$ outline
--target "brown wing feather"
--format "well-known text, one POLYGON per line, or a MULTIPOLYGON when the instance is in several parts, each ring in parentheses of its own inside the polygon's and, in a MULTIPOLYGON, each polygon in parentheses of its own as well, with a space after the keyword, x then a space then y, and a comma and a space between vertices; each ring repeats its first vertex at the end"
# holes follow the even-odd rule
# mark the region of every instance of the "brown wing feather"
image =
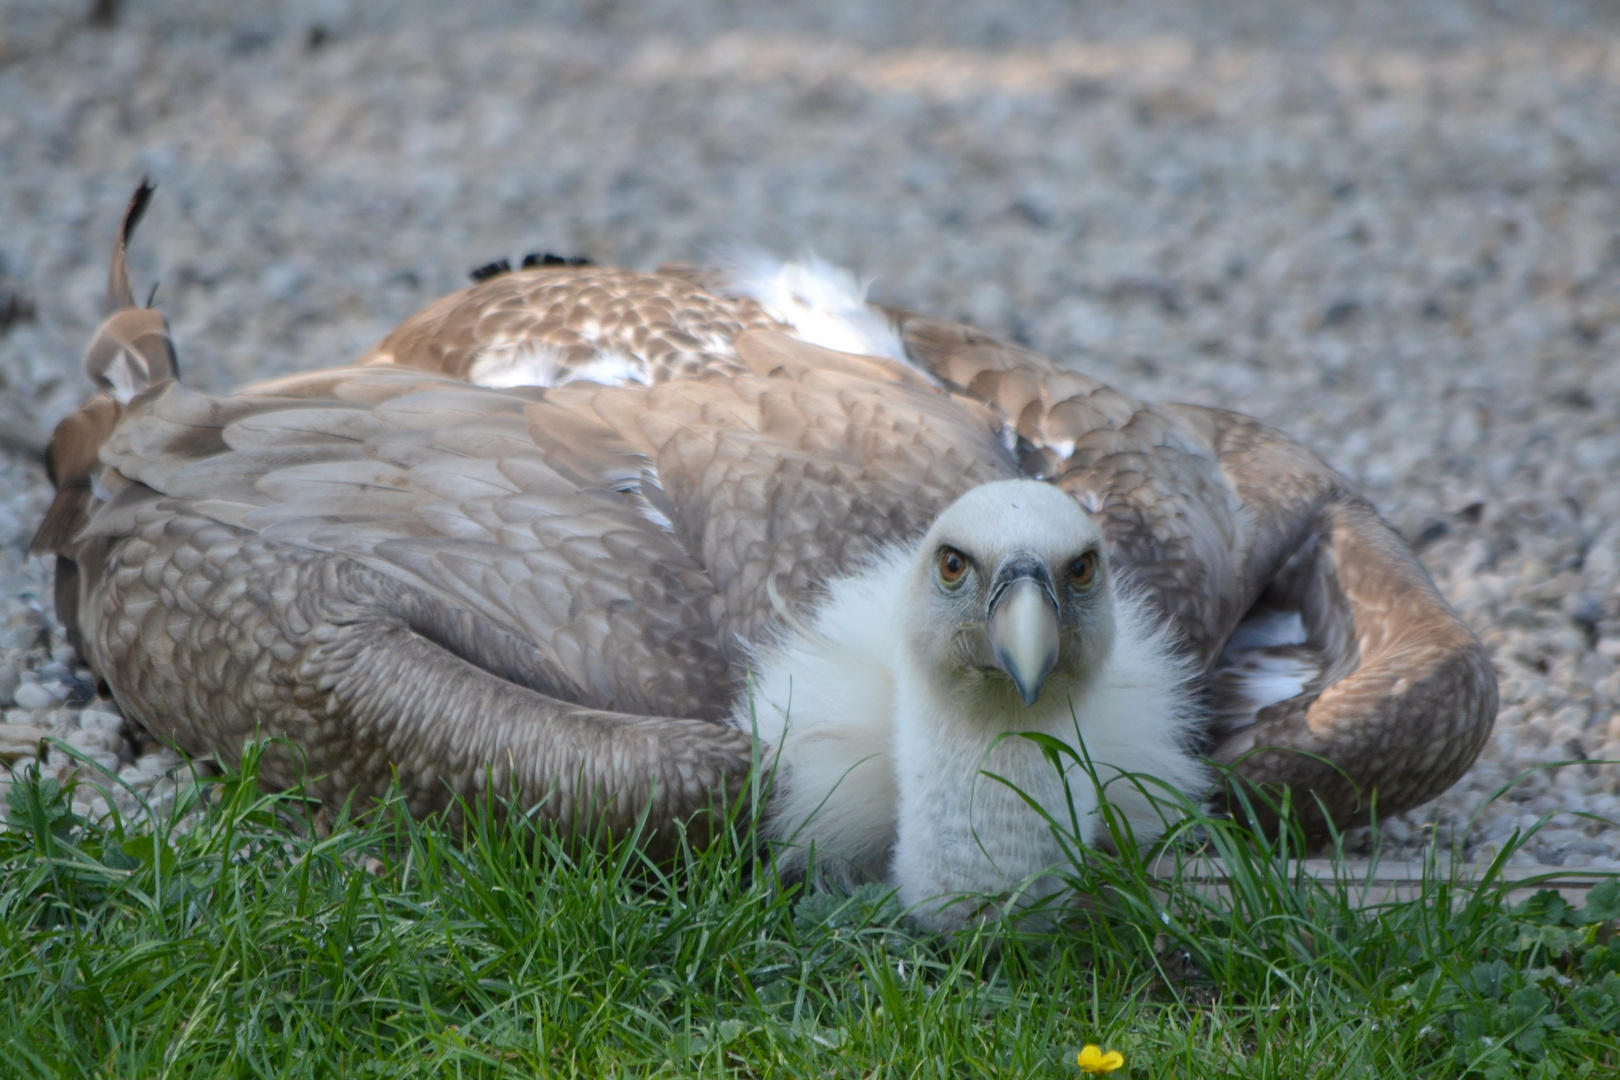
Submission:
MULTIPOLYGON (((479 755, 466 747, 522 744, 520 716, 549 717, 552 732, 513 760, 526 797, 540 799, 547 754, 590 765, 589 782, 614 795, 659 777, 708 776, 658 813, 689 813, 705 785, 726 785, 746 768, 747 741, 714 724, 710 741, 686 726, 728 713, 747 658, 739 639, 761 640, 785 603, 804 605, 827 578, 851 569, 884 542, 917 534, 962 490, 1016 472, 984 407, 855 356, 837 362, 770 336, 741 343, 752 373, 615 388, 582 382, 550 391, 497 393, 418 373, 364 368, 283 380, 227 398, 209 398, 173 384, 134 401, 101 455, 131 497, 104 508, 82 541, 97 553, 85 607, 93 660, 133 715, 189 748, 231 755, 253 729, 291 734, 327 793, 365 790, 393 763, 425 807, 440 780, 471 794, 479 755), (640 750, 632 768, 612 741, 644 729, 670 742, 664 751, 640 750), (413 718, 430 705, 467 735, 457 741, 413 718)), ((293 767, 277 756, 275 779, 293 767)))
MULTIPOLYGON (((210 399, 178 387, 133 407, 103 455, 121 474, 165 496, 176 511, 203 517, 217 501, 233 507, 225 524, 245 526, 272 544, 348 557, 532 643, 548 666, 547 685, 573 685, 580 705, 654 714, 716 716, 730 694, 730 672, 695 623, 710 602, 695 565, 665 531, 618 491, 557 474, 533 439, 525 399, 420 375, 358 369, 345 380, 322 377, 326 400, 309 396, 312 386, 279 381, 263 397, 251 390, 226 399, 210 399), (626 637, 615 611, 633 609, 643 625, 626 637), (346 403, 356 397, 372 402, 367 408, 346 403), (504 423, 506 438, 490 437, 504 423)), ((616 452, 610 430, 598 422, 597 433, 610 458, 616 452)))
POLYGON ((833 355, 768 331, 738 338, 738 356, 760 374, 680 380, 645 389, 572 385, 548 392, 544 403, 530 407, 536 442, 557 458, 578 458, 580 445, 570 426, 548 410, 603 418, 622 440, 645 455, 652 487, 643 494, 670 518, 673 533, 714 583, 720 619, 716 629, 721 642, 758 641, 777 617, 775 597, 802 610, 829 578, 850 571, 885 545, 918 536, 945 506, 974 485, 1016 475, 1016 467, 998 441, 996 418, 976 402, 947 396, 921 380, 896 383, 883 360, 833 355))

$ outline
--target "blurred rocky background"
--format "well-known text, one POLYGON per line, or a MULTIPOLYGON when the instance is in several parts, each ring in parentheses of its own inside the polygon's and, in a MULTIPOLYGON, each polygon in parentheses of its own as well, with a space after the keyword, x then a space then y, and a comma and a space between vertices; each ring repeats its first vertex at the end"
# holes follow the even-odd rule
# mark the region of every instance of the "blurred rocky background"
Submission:
POLYGON ((772 3, 761 0, 445 4, 436 0, 3 0, 0 9, 0 628, 0 757, 27 761, 39 731, 52 730, 140 787, 173 764, 97 700, 49 616, 49 568, 23 551, 50 493, 37 454, 53 423, 88 392, 77 359, 98 318, 111 241, 129 191, 147 173, 160 189, 131 259, 139 295, 156 285, 192 385, 219 391, 260 376, 344 362, 478 264, 539 249, 641 267, 753 245, 788 255, 808 249, 872 278, 877 299, 972 322, 1142 395, 1242 409, 1296 436, 1355 481, 1418 548, 1439 584, 1495 652, 1504 709, 1484 759, 1452 794, 1389 825, 1389 839, 1409 847, 1435 825, 1486 854, 1515 830, 1550 818, 1522 860, 1620 868, 1620 754, 1620 5, 1592 2, 1036 0, 772 3))

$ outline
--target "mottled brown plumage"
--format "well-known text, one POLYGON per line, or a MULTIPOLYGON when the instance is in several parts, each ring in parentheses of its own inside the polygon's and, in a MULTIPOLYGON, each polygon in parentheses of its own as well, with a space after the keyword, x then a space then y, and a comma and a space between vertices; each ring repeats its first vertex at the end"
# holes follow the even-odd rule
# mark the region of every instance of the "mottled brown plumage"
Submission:
POLYGON ((360 364, 390 363, 490 385, 489 373, 506 371, 509 364, 540 348, 554 355, 553 384, 568 382, 597 365, 604 352, 629 359, 643 384, 708 373, 735 373, 732 342, 744 330, 782 328, 751 299, 726 296, 707 289, 690 275, 638 273, 614 268, 553 266, 497 275, 466 291, 441 298, 406 321, 359 359, 360 364))
POLYGON ((723 724, 745 683, 749 646, 813 607, 823 587, 889 544, 918 537, 954 498, 985 481, 1030 475, 1057 484, 1095 513, 1116 563, 1167 617, 1212 681, 1212 753, 1247 779, 1289 785, 1297 803, 1320 797, 1340 826, 1365 819, 1372 790, 1386 813, 1438 793, 1471 763, 1495 715, 1495 682, 1480 644, 1445 604, 1409 551, 1335 472, 1282 435, 1231 412, 1143 403, 960 325, 890 312, 908 362, 836 352, 796 340, 767 308, 698 273, 546 267, 499 276, 428 306, 362 358, 365 366, 286 378, 218 398, 193 393, 150 365, 126 406, 100 397, 60 428, 52 449, 61 493, 36 542, 78 569, 59 584, 58 603, 93 666, 133 718, 188 750, 234 757, 248 738, 287 736, 266 758, 266 780, 286 784, 304 767, 322 799, 379 795, 396 770, 414 811, 444 807, 449 795, 512 791, 570 829, 598 821, 621 833, 646 809, 659 842, 676 822, 737 787, 752 761, 748 736, 723 724), (1313 678, 1287 700, 1245 711, 1228 644, 1235 631, 1269 610, 1297 612, 1305 639, 1280 647, 1309 658, 1313 678), (531 376, 548 385, 485 389, 531 376))

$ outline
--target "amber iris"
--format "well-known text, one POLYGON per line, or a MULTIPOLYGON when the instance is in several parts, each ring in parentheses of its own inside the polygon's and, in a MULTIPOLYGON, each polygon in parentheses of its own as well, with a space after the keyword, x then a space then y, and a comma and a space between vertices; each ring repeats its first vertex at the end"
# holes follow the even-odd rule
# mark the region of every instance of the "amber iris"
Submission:
POLYGON ((969 566, 968 558, 954 548, 945 547, 940 550, 938 558, 938 572, 941 582, 948 586, 955 586, 962 580, 969 566))
POLYGON ((1097 565, 1097 556, 1093 551, 1082 556, 1069 566, 1068 579, 1071 587, 1082 590, 1089 588, 1095 580, 1097 565))

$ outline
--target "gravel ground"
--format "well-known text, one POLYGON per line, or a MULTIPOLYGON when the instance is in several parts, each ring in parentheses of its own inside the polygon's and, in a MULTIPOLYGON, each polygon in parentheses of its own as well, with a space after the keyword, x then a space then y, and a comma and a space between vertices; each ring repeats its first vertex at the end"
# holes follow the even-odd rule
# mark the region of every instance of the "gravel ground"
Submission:
POLYGON ((36 453, 51 425, 87 392, 76 361, 95 323, 117 214, 142 172, 161 188, 132 260, 138 292, 157 280, 192 385, 221 391, 250 378, 343 362, 480 263, 541 249, 641 267, 752 243, 787 255, 806 248, 874 277, 876 298, 975 322, 1144 396, 1239 408, 1293 434, 1349 475, 1417 546, 1440 586, 1494 651, 1504 708, 1482 761, 1450 794, 1388 825, 1398 846, 1419 842, 1429 827, 1466 833, 1475 856, 1550 814, 1522 861, 1620 868, 1620 763, 1620 651, 1620 301, 1620 8, 1594 3, 1023 3, 670 3, 484 4, 468 15, 431 2, 264 1, 233 15, 204 0, 125 0, 110 27, 89 24, 90 1, 6 0, 0 14, 0 660, 1 756, 25 761, 46 728, 143 787, 174 765, 167 752, 123 729, 111 702, 99 701, 49 617, 49 568, 24 550, 50 492, 36 453))

